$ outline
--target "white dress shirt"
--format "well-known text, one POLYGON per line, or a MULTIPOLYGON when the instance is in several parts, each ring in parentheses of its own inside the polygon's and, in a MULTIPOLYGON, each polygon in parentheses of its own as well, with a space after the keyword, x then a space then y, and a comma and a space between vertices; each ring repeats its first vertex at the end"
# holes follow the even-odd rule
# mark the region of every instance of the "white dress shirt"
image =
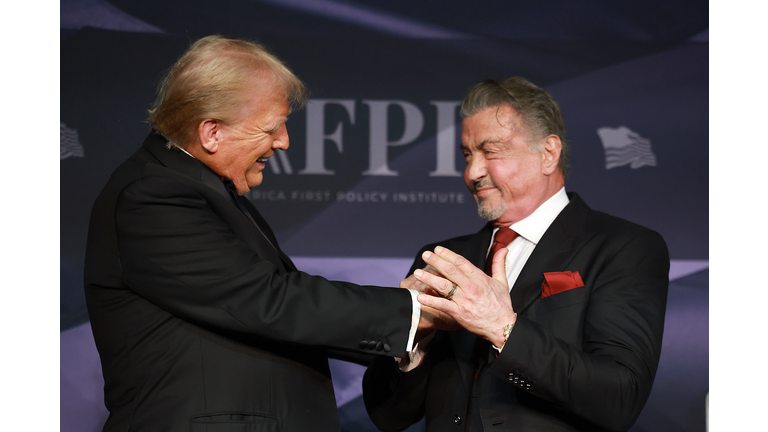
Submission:
MULTIPOLYGON (((510 292, 522 269, 543 235, 562 210, 569 202, 564 186, 527 217, 511 225, 510 228, 520 235, 507 246, 508 252, 506 262, 507 278, 510 292)), ((498 228, 495 228, 488 248, 489 252, 498 228)))

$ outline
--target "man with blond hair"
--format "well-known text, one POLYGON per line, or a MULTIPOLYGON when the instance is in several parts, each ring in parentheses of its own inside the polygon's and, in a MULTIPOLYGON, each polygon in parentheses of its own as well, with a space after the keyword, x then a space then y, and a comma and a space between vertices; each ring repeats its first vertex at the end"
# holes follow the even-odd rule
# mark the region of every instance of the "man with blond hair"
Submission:
POLYGON ((110 413, 104 431, 338 431, 340 427, 328 363, 328 349, 403 357, 411 348, 422 314, 413 291, 335 282, 300 272, 282 252, 269 226, 243 194, 261 184, 267 159, 290 145, 285 123, 290 112, 304 103, 305 87, 282 62, 256 43, 212 35, 195 42, 167 73, 150 116, 151 132, 137 152, 117 168, 92 207, 85 262, 85 292, 93 332, 101 360, 105 384, 105 404, 110 413))

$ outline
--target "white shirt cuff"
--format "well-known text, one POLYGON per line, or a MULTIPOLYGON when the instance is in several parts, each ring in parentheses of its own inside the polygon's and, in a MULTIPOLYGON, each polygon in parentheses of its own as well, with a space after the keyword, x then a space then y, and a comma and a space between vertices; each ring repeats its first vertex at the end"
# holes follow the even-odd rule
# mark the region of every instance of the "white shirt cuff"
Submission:
POLYGON ((407 356, 405 359, 395 358, 398 363, 399 369, 403 372, 408 372, 414 369, 420 365, 426 355, 427 349, 431 340, 434 338, 435 333, 434 331, 415 344, 413 350, 407 352, 407 356))
POLYGON ((421 313, 421 309, 420 304, 417 299, 419 292, 413 289, 409 289, 412 299, 413 306, 412 311, 412 317, 411 326, 409 334, 408 341, 406 347, 406 351, 410 353, 413 349, 414 342, 416 331, 417 331, 421 313))

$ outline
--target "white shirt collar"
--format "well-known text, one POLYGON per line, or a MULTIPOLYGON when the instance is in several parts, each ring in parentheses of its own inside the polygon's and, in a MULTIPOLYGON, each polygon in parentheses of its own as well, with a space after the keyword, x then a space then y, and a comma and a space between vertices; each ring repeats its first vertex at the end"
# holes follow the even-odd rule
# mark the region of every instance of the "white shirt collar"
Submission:
POLYGON ((194 156, 184 149, 180 147, 177 146, 177 148, 188 155, 194 159, 197 159, 194 156))
POLYGON ((570 202, 563 186, 559 191, 538 207, 535 211, 525 218, 509 226, 522 237, 531 242, 537 244, 546 231, 562 210, 570 202))

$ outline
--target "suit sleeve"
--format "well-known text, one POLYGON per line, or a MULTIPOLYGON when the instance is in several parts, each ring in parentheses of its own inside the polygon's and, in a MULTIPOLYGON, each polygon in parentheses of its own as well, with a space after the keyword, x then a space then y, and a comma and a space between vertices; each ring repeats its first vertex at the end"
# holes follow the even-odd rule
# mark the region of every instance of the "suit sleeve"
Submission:
MULTIPOLYGON (((390 358, 379 357, 373 360, 364 374, 362 386, 365 406, 369 416, 378 429, 385 432, 401 431, 418 422, 424 415, 427 386, 430 368, 429 355, 427 355, 422 364, 408 372, 402 372, 399 368, 397 363, 390 358)), ((412 274, 414 270, 422 268, 426 265, 421 258, 421 254, 426 250, 433 250, 435 245, 427 245, 419 251, 408 275, 412 274)))
POLYGON ((577 289, 539 300, 534 319, 520 316, 501 353, 490 366, 489 373, 537 397, 544 399, 569 412, 609 430, 626 430, 635 422, 650 393, 660 354, 668 285, 669 258, 665 243, 658 234, 649 230, 643 230, 627 240, 604 258, 580 269, 581 274, 588 276, 584 303, 569 304, 569 295, 575 299, 581 295, 577 289), (558 328, 559 335, 568 333, 566 326, 583 329, 574 344, 553 335, 552 328, 558 328))
POLYGON ((192 187, 182 184, 178 179, 156 176, 137 180, 126 187, 118 198, 115 215, 120 259, 126 284, 139 295, 161 308, 183 319, 197 324, 229 331, 242 332, 295 343, 325 346, 347 350, 359 350, 361 340, 383 341, 391 346, 388 355, 404 355, 411 321, 411 297, 406 290, 377 287, 363 287, 349 283, 335 282, 301 272, 282 272, 270 261, 246 245, 204 196, 192 187))

